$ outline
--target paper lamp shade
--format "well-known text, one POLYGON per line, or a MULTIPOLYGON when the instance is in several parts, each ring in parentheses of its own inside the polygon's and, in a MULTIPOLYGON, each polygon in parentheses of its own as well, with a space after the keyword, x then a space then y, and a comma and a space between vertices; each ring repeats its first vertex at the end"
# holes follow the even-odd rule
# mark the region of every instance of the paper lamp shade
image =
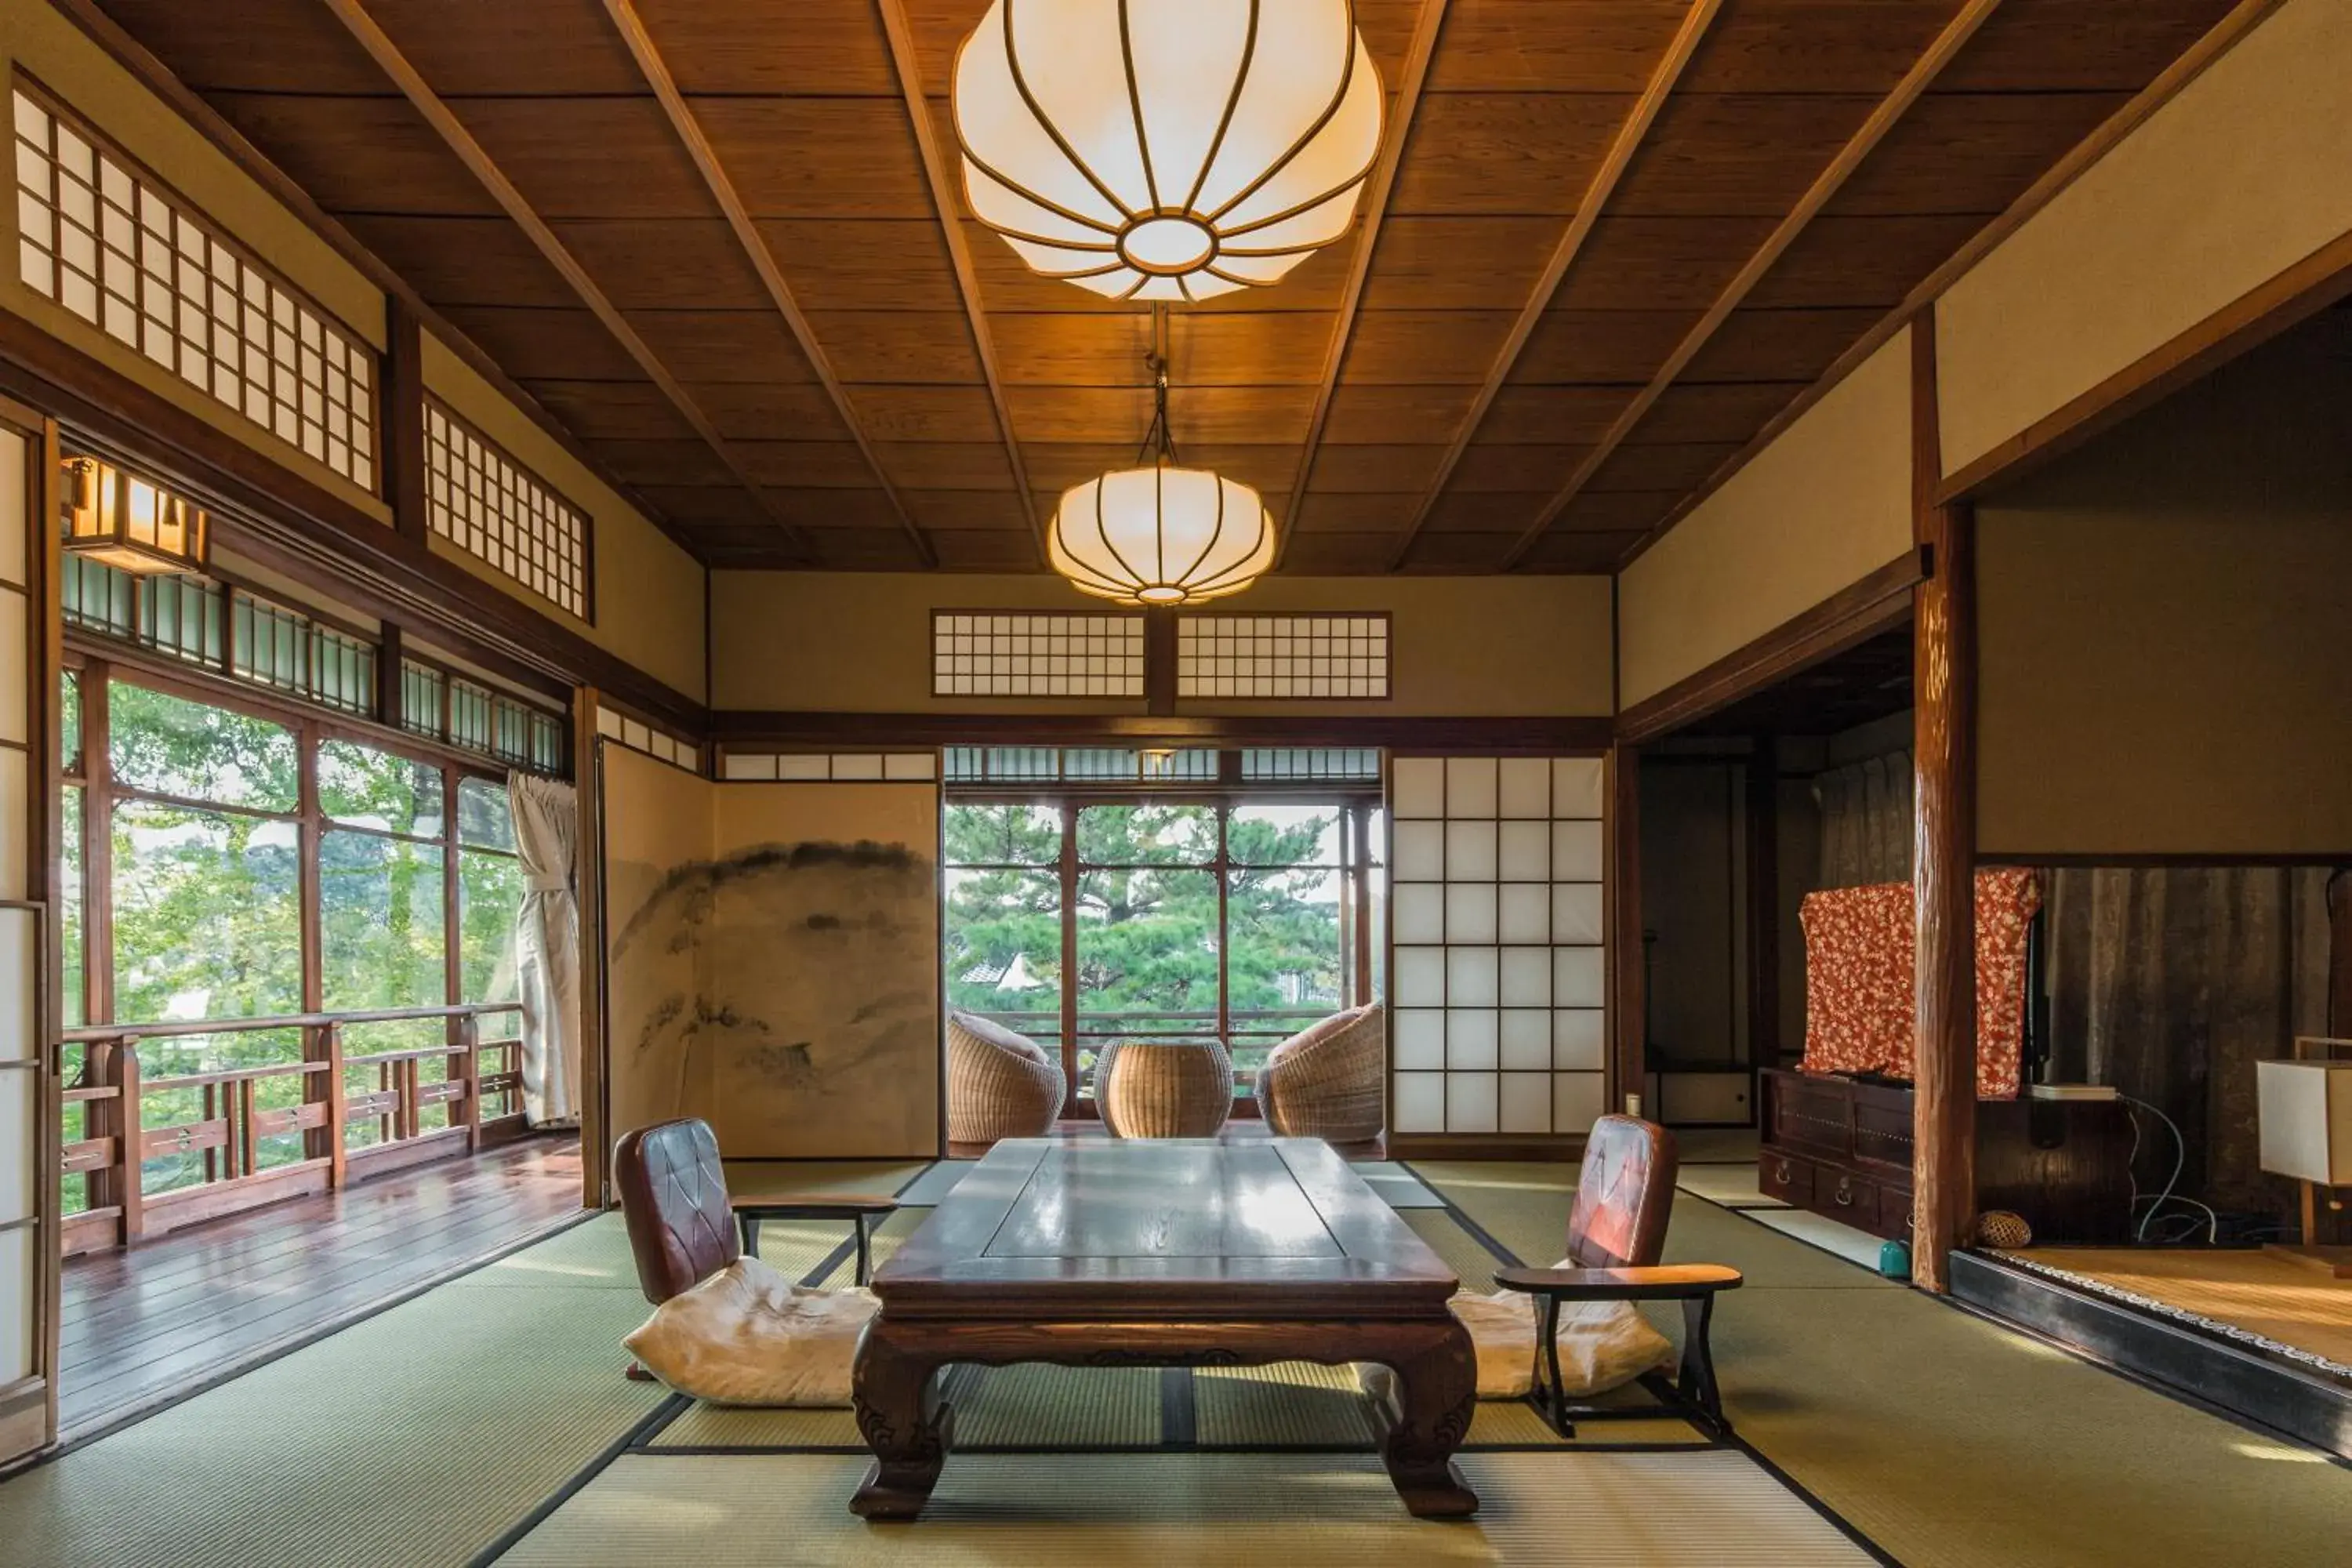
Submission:
POLYGON ((1355 25, 1353 0, 994 0, 957 56, 952 102, 969 205, 1033 269, 1116 299, 1195 301, 1280 279, 1307 255, 1344 235, 1381 145, 1384 89, 1355 25))
POLYGON ((2329 1186, 2352 1185, 2352 1061, 2308 1060, 2264 1060, 2257 1063, 2260 1167, 2267 1172, 2329 1186))
POLYGON ((1049 563, 1082 592, 1131 605, 1177 606, 1243 590, 1274 563, 1276 533, 1271 517, 1255 489, 1205 470, 1162 465, 1109 472, 1071 489, 1062 497, 1047 541, 1049 563))

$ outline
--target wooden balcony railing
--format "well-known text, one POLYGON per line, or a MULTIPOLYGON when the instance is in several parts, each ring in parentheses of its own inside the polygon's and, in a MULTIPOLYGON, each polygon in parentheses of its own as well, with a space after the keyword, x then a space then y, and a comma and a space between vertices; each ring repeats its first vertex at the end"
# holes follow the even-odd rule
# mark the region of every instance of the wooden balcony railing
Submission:
POLYGON ((522 1131, 520 1039, 480 1037, 485 1016, 520 1015, 520 1004, 503 1003, 72 1028, 63 1032, 65 1045, 83 1047, 82 1066, 64 1092, 63 1174, 83 1182, 84 1206, 65 1217, 60 1235, 66 1256, 115 1247, 288 1197, 340 1189, 352 1182, 429 1161, 465 1154, 522 1131), (299 1058, 148 1079, 141 1072, 140 1041, 275 1031, 299 1031, 299 1058), (359 1026, 443 1020, 446 1042, 409 1048, 354 1052, 346 1049, 346 1031, 359 1026), (142 1179, 145 1163, 189 1155, 195 1181, 152 1194, 142 1179), (151 1125, 150 1110, 161 1098, 193 1090, 200 1111, 194 1117, 151 1125), (302 1139, 299 1157, 270 1160, 262 1142, 294 1134, 302 1139), (370 1141, 352 1146, 352 1128, 368 1129, 370 1141), (442 1125, 425 1125, 435 1106, 442 1125), (441 1064, 438 1079, 425 1076, 431 1063, 441 1064))

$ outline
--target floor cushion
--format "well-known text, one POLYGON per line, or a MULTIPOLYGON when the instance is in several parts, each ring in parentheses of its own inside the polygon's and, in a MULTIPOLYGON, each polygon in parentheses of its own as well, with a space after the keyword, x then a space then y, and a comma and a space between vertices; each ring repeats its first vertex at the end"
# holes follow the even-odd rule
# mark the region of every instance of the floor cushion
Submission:
MULTIPOLYGON (((1675 1346, 1628 1301, 1563 1302, 1557 1334, 1562 1380, 1570 1397, 1589 1397, 1621 1386, 1655 1368, 1675 1363, 1675 1346)), ((1479 1399, 1524 1398, 1535 1387, 1538 1300, 1522 1292, 1499 1291, 1488 1294, 1461 1292, 1449 1300, 1449 1309, 1470 1332, 1476 1359, 1479 1399)), ((1360 1378, 1367 1392, 1381 1394, 1388 1387, 1388 1368, 1367 1368, 1360 1378)))
POLYGON ((851 1404, 851 1364, 859 1335, 879 1304, 865 1289, 822 1290, 795 1286, 756 1258, 747 1255, 657 1308, 646 1323, 624 1340, 624 1346, 661 1382, 678 1392, 721 1405, 845 1407, 851 1404))

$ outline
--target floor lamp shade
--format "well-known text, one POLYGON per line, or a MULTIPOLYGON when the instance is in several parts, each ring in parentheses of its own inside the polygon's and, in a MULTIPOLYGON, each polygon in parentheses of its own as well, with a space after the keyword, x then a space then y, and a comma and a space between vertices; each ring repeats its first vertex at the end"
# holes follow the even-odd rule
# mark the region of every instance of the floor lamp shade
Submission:
POLYGON ((2352 1060, 2265 1060, 2257 1062, 2260 1166, 2264 1171, 2326 1186, 2352 1186, 2352 1060))
POLYGON ((1035 270, 1118 300, 1194 301, 1279 279, 1308 254, 1345 233, 1381 144, 1384 89, 1355 25, 1353 0, 995 0, 957 56, 952 102, 970 207, 1035 270))

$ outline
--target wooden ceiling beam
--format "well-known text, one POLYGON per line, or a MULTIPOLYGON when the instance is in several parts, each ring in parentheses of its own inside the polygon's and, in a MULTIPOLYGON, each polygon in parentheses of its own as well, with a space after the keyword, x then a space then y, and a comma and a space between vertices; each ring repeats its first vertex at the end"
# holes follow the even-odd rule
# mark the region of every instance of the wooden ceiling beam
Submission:
POLYGON ((751 476, 730 444, 551 228, 371 16, 361 0, 325 0, 327 6, 552 267, 643 370, 765 512, 806 558, 817 558, 806 536, 751 476))
POLYGON ((1024 516, 1029 517, 1041 564, 1045 563, 1045 525, 1036 511, 1033 489, 1014 429, 993 337, 983 308, 976 274, 945 158, 939 144, 922 81, 919 57, 903 0, 877 0, 897 76, 953 269, 960 296, 997 422, 1024 516))
POLYGON ((1362 230, 1348 275, 1279 534, 1275 567, 1279 570, 1301 510, 1353 331, 1385 215, 1447 9, 1448 0, 1423 0, 1391 111, 1387 138, 1366 193, 1362 230))
POLYGON ((887 473, 830 360, 759 231, 744 201, 677 85, 676 79, 630 0, 605 0, 605 7, 647 83, 651 86, 673 131, 685 146, 747 258, 846 427, 924 565, 936 569, 939 558, 887 473))
POLYGON ((1517 539, 1500 564, 1506 572, 1517 566, 1780 258, 1997 8, 2000 0, 1968 0, 1808 188, 1790 212, 1774 229, 1549 502, 1517 539))
POLYGON ((2146 86, 2039 176, 2011 205, 1931 272, 1749 440, 1720 464, 1626 553, 1622 569, 1716 492, 1855 369, 1999 246, 2275 10, 2284 0, 2240 0, 2239 4, 2146 86))
POLYGON ((1391 573, 1400 570, 1489 409, 1507 380, 1524 347, 1533 334, 1670 95, 1721 9, 1724 0, 1696 0, 1593 175, 1571 219, 1495 360, 1476 398, 1446 450, 1387 567, 1391 573))

